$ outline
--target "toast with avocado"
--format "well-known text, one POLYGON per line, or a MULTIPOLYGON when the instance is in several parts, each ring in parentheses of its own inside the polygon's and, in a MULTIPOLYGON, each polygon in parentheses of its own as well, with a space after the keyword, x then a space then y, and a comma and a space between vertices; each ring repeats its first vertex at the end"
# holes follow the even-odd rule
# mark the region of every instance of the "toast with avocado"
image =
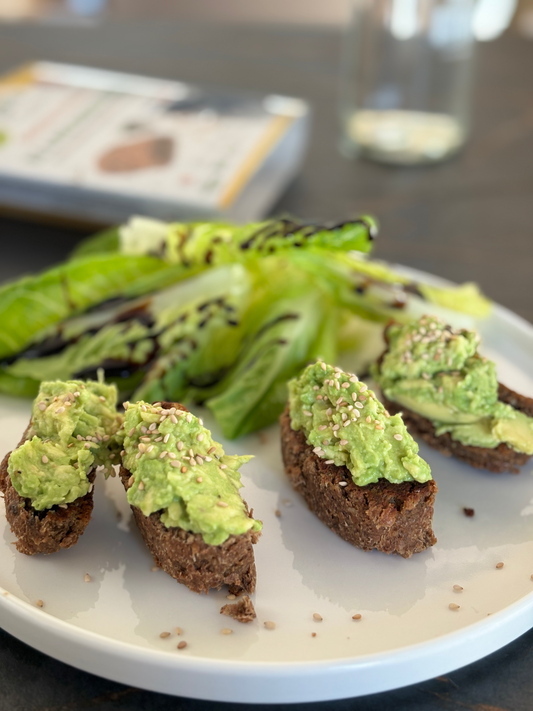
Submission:
POLYGON ((351 544, 364 550, 374 549, 407 558, 428 548, 436 542, 432 527, 433 506, 437 489, 428 464, 418 456, 418 446, 407 432, 400 415, 390 415, 371 390, 355 376, 320 361, 307 367, 300 376, 289 382, 289 402, 281 420, 281 448, 286 473, 295 489, 303 496, 309 507, 329 528, 351 544))
POLYGON ((251 457, 226 455, 221 445, 214 441, 202 421, 177 403, 164 402, 152 404, 141 401, 126 404, 124 448, 120 475, 137 525, 157 565, 179 582, 198 593, 228 585, 230 593, 253 592, 257 583, 253 546, 258 540, 262 524, 254 519, 239 491, 241 484, 238 468, 251 457))
POLYGON ((4 494, 7 519, 15 536, 17 550, 28 555, 40 553, 49 554, 74 545, 88 526, 93 506, 93 489, 96 470, 102 470, 109 475, 118 445, 116 436, 121 424, 121 416, 116 413, 116 388, 99 382, 66 381, 43 382, 33 406, 31 420, 17 448, 6 455, 0 466, 0 489, 4 494))
POLYGON ((452 328, 435 316, 424 316, 405 325, 390 323, 385 330, 386 349, 371 371, 383 393, 383 401, 391 412, 401 412, 410 432, 446 456, 454 456, 474 467, 498 473, 507 472, 517 473, 533 453, 533 399, 521 395, 498 383, 495 364, 478 353, 479 335, 472 330, 452 328))

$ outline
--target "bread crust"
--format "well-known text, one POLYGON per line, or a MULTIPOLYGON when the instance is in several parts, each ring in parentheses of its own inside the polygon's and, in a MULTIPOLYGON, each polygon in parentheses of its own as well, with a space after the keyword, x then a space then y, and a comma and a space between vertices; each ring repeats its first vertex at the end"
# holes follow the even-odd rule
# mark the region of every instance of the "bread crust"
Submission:
MULTIPOLYGON (((93 507, 93 489, 85 495, 66 505, 66 508, 54 507, 40 511, 34 509, 30 499, 21 497, 15 489, 8 472, 9 452, 4 458, 0 466, 0 490, 3 491, 6 510, 6 517, 17 540, 15 544, 18 551, 27 555, 54 553, 73 546, 84 532, 90 520, 93 507)), ((27 440, 31 422, 18 445, 20 446, 27 440)), ((94 469, 88 475, 89 482, 94 483, 95 475, 94 469)))
MULTIPOLYGON (((196 593, 206 593, 212 588, 219 589, 224 585, 229 586, 230 593, 237 594, 244 592, 253 594, 256 584, 256 568, 252 545, 257 542, 261 532, 249 531, 241 535, 232 535, 220 545, 215 546, 206 544, 200 533, 192 533, 177 527, 166 528, 158 511, 146 517, 138 507, 131 506, 136 523, 157 565, 178 581, 196 593)), ((129 487, 128 483, 131 473, 121 466, 120 477, 127 492, 129 487)), ((180 403, 161 402, 162 407, 167 408, 175 407, 187 411, 180 403)), ((252 518, 252 513, 244 502, 248 516, 252 518)))
POLYGON ((388 554, 396 554, 407 558, 430 547, 437 541, 432 529, 432 520, 435 496, 438 490, 434 479, 425 483, 409 482, 393 484, 384 479, 366 486, 360 486, 354 483, 348 468, 328 464, 315 454, 302 431, 294 431, 291 427, 288 405, 281 418, 281 447, 285 471, 295 490, 302 494, 310 509, 325 524, 342 538, 353 545, 364 550, 376 549, 388 554), (339 482, 347 482, 346 486, 341 487, 339 482))

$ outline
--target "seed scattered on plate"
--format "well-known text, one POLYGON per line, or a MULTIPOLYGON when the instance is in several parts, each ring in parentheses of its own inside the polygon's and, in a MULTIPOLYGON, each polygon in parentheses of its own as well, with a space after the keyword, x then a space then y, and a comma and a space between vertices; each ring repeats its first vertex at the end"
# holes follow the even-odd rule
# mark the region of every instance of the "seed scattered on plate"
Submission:
POLYGON ((289 499, 283 499, 282 501, 283 505, 287 507, 291 507, 293 504, 291 500, 289 499))
POLYGON ((187 642, 183 640, 184 641, 179 642, 177 646, 177 649, 181 650, 187 647, 187 642))
POLYGON ((316 632, 312 632, 311 635, 312 637, 316 637, 317 636, 316 632))
POLYGON ((460 605, 457 604, 452 602, 452 603, 449 604, 449 609, 456 611, 460 609, 460 605))
MULTIPOLYGON (((281 518, 281 511, 279 509, 275 509, 275 516, 279 518, 280 516, 281 518)), ((532 578, 533 580, 533 575, 532 578)))
POLYGON ((531 580, 533 580, 533 574, 530 576, 531 580))
POLYGON ((353 621, 354 620, 358 620, 362 619, 362 615, 359 613, 357 613, 352 616, 353 621))
POLYGON ((461 585, 455 584, 453 586, 453 590, 457 592, 461 592, 463 591, 463 587, 461 585))
POLYGON ((41 608, 45 607, 44 606, 44 602, 40 599, 39 598, 36 602, 36 605, 41 608))
POLYGON ((179 637, 182 633, 182 629, 180 627, 176 627, 175 630, 176 633, 179 637))
POLYGON ((234 600, 236 599, 236 595, 234 594, 228 594, 226 597, 226 599, 230 600, 234 600))
POLYGON ((324 619, 323 618, 319 613, 314 613, 313 615, 313 619, 316 621, 320 622, 324 619))
POLYGON ((264 623, 264 627, 269 630, 273 630, 276 628, 276 624, 272 621, 265 621, 264 623))
POLYGON ((91 577, 87 572, 84 577, 84 582, 88 583, 91 582, 92 578, 91 577))
POLYGON ((155 572, 159 570, 159 567, 154 565, 154 566, 151 567, 151 572, 155 572))
POLYGON ((171 633, 167 631, 163 631, 165 632, 161 632, 159 636, 164 639, 170 637, 171 633))
POLYGON ((502 562, 498 562, 495 567, 497 568, 495 569, 500 569, 504 567, 504 563, 502 562))
POLYGON ((223 628, 221 631, 223 635, 229 635, 233 633, 233 630, 229 628, 223 628))
POLYGON ((463 510, 465 516, 469 517, 473 517, 475 514, 475 510, 472 508, 464 507, 463 510))

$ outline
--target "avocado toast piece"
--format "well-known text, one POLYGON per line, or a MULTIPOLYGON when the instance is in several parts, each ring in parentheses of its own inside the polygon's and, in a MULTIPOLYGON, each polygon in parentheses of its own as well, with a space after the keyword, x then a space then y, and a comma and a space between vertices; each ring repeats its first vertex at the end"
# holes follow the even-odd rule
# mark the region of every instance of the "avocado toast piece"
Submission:
POLYGON ((17 448, 5 456, 0 466, 0 489, 4 494, 7 520, 17 538, 16 548, 27 556, 39 553, 49 554, 74 545, 89 523, 93 506, 93 486, 97 469, 111 471, 112 450, 116 443, 115 435, 121 424, 121 418, 116 412, 116 388, 98 383, 84 383, 80 381, 43 382, 33 407, 32 418, 17 448))
POLYGON ((296 491, 302 494, 311 510, 333 531, 349 543, 364 550, 375 549, 407 558, 426 549, 436 542, 432 527, 433 506, 437 488, 427 464, 417 455, 418 447, 407 432, 399 415, 391 416, 364 383, 359 382, 356 376, 318 362, 310 366, 289 384, 290 402, 281 418, 281 448, 286 473, 296 491))
POLYGON ((507 472, 517 473, 533 453, 533 400, 511 390, 497 381, 495 364, 477 353, 479 338, 475 332, 464 329, 454 330, 434 316, 425 316, 404 326, 390 323, 384 331, 387 348, 372 369, 372 374, 383 390, 383 401, 391 412, 401 412, 409 431, 446 456, 453 456, 476 468, 484 469, 497 473, 507 472))
POLYGON ((126 403, 125 436, 122 467, 120 473, 136 523, 157 565, 179 582, 198 594, 227 584, 231 593, 254 592, 256 582, 256 570, 252 545, 257 543, 262 523, 255 521, 238 491, 241 485, 238 467, 251 458, 225 455, 221 445, 213 441, 202 422, 178 403, 163 402, 152 405, 141 401, 134 404, 126 403))

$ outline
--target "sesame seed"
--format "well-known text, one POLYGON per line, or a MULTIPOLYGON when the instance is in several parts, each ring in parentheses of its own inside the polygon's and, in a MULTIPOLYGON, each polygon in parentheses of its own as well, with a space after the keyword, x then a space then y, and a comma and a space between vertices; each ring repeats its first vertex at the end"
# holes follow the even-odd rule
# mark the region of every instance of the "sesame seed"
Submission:
POLYGON ((48 457, 45 455, 43 455, 41 459, 41 460, 43 464, 47 464, 49 461, 48 457))
POLYGON ((320 365, 323 371, 326 371, 327 369, 327 367, 325 363, 323 362, 321 362, 320 365))
POLYGON ((40 599, 39 598, 36 602, 36 605, 41 608, 45 607, 44 606, 44 602, 40 599))
POLYGON ((398 433, 393 435, 394 439, 398 441, 402 441, 403 437, 401 434, 398 433))
POLYGON ((346 427, 351 424, 351 420, 347 420, 343 423, 343 427, 346 427))
POLYGON ((65 407, 60 407, 56 409, 56 414, 61 414, 65 412, 65 407))
POLYGON ((173 460, 174 460, 178 457, 177 456, 174 452, 169 452, 168 455, 169 458, 173 460))
POLYGON ((84 582, 87 583, 91 582, 92 578, 91 577, 87 572, 84 577, 84 582))
POLYGON ((356 392, 352 392, 351 395, 353 402, 356 402, 357 398, 357 394, 356 392))
POLYGON ((456 611, 460 609, 460 605, 457 604, 452 602, 452 603, 449 604, 449 609, 456 611))
POLYGON ((216 446, 212 446, 208 451, 207 453, 210 454, 214 453, 216 449, 216 446))
POLYGON ((170 418, 170 419, 173 424, 177 424, 178 421, 175 415, 171 415, 170 418))
POLYGON ((230 600, 234 600, 236 599, 236 595, 234 594, 228 594, 226 597, 226 599, 230 600))
POLYGON ((80 393, 81 392, 77 391, 73 393, 75 398, 76 398, 80 397, 80 393))
POLYGON ((334 464, 334 460, 333 459, 329 459, 325 461, 325 464, 334 464))
POLYGON ((335 382, 335 388, 338 390, 340 390, 340 385, 337 379, 335 382))
POLYGON ((361 383, 361 385, 359 391, 361 393, 366 391, 367 389, 368 391, 368 387, 365 383, 361 383))
POLYGON ((135 427, 132 427, 129 432, 128 436, 131 438, 133 435, 135 431, 135 427))
POLYGON ((162 414, 159 420, 159 423, 162 424, 166 419, 166 415, 163 414, 163 416, 162 414))
POLYGON ((390 418, 390 412, 389 414, 388 410, 384 410, 384 413, 385 417, 390 418))
POLYGON ((66 504, 58 504, 58 507, 63 509, 67 509, 68 507, 68 505, 66 504))
POLYGON ((358 620, 362 619, 362 615, 359 613, 357 613, 352 616, 353 621, 354 620, 358 620))
MULTIPOLYGON (((279 509, 275 509, 275 511, 274 512, 276 517, 280 518, 281 516, 281 511, 279 509)), ((533 580, 533 575, 532 578, 533 580)))
POLYGON ((348 388, 350 387, 350 383, 348 382, 344 382, 341 387, 344 388, 348 388))
POLYGON ((344 446, 348 444, 348 440, 344 439, 340 440, 339 444, 342 446, 344 446))
POLYGON ((318 428, 319 431, 323 431, 327 429, 327 425, 320 425, 318 428))
POLYGON ((203 464, 203 460, 201 456, 200 455, 196 455, 196 461, 198 465, 202 465, 203 464))
POLYGON ((314 620, 319 622, 323 621, 323 617, 318 613, 313 613, 313 618, 314 620))
POLYGON ((127 482, 129 487, 131 487, 133 485, 134 481, 134 477, 133 475, 129 477, 128 482, 127 482))
POLYGON ((344 422, 348 417, 346 413, 342 413, 341 416, 342 421, 344 422))
POLYGON ((504 567, 504 563, 502 562, 498 562, 495 567, 497 568, 495 569, 500 569, 504 567))
POLYGON ((303 410, 303 414, 309 417, 312 417, 312 412, 311 412, 307 410, 303 410))
POLYGON ((142 455, 142 451, 141 453, 140 451, 136 454, 135 459, 139 459, 142 455))
POLYGON ((178 451, 182 451, 184 447, 184 445, 182 441, 178 441, 176 446, 177 446, 178 451))
POLYGON ((335 424, 332 428, 332 429, 335 433, 339 428, 340 430, 340 426, 339 424, 335 424))
POLYGON ((378 430, 383 430, 383 426, 379 422, 375 425, 375 429, 378 430))
POLYGON ((369 416, 366 417, 366 422, 369 423, 371 422, 372 418, 369 416))
POLYGON ((269 630, 273 630, 276 628, 276 624, 272 621, 265 621, 264 623, 264 627, 269 630))
POLYGON ((349 483, 345 481, 341 481, 340 483, 339 481, 339 486, 344 487, 346 487, 348 484, 349 483))
POLYGON ((186 466, 182 466, 181 469, 181 473, 186 473, 188 471, 186 466))
POLYGON ((146 452, 149 453, 154 449, 154 445, 153 444, 151 445, 147 448, 146 452))
POLYGON ((105 396, 99 396, 99 398, 102 402, 106 402, 106 400, 105 396))
POLYGON ((283 505, 287 506, 288 507, 292 507, 293 504, 291 500, 289 499, 283 499, 282 501, 283 505))
POLYGON ((44 411, 47 407, 46 403, 44 402, 40 402, 38 405, 38 407, 40 411, 44 411))
POLYGON ((359 409, 363 409, 364 406, 362 402, 355 402, 355 407, 359 409))
POLYGON ((210 462, 212 461, 212 458, 209 456, 205 456, 205 461, 210 462))
POLYGON ((222 501, 218 501, 217 504, 219 507, 223 507, 224 508, 228 507, 228 505, 227 503, 222 501))
POLYGON ((144 453, 146 450, 146 446, 144 443, 140 442, 138 445, 138 448, 139 452, 144 453))
POLYGON ((182 641, 178 643, 177 648, 181 650, 187 647, 187 643, 186 641, 182 641))
POLYGON ((167 457, 168 452, 166 450, 162 452, 161 452, 159 456, 160 459, 163 459, 166 455, 167 457))
POLYGON ((192 416, 189 412, 186 417, 186 421, 189 423, 193 422, 192 421, 192 416))
POLYGON ((145 486, 143 481, 140 481, 138 486, 138 490, 144 490, 145 486))
POLYGON ((316 391, 318 391, 320 389, 318 385, 314 385, 316 386, 313 386, 313 390, 316 391))
POLYGON ((453 586, 453 590, 457 592, 461 592, 463 591, 463 587, 461 585, 455 584, 453 586))
POLYGON ((317 635, 316 632, 312 632, 311 635, 314 639, 317 635))
POLYGON ((329 416, 333 415, 332 414, 332 408, 328 408, 326 411, 326 415, 329 416))
POLYGON ((227 465, 225 464, 220 464, 220 469, 224 470, 225 469, 227 468, 227 465))
POLYGON ((222 634, 225 635, 229 635, 233 633, 233 630, 229 628, 223 628, 221 631, 222 634))
POLYGON ((354 383, 358 382, 358 377, 356 375, 352 375, 350 378, 350 382, 353 383, 354 383))
POLYGON ((198 483, 202 483, 203 481, 203 479, 200 475, 199 478, 198 476, 196 480, 197 482, 198 483))
POLYGON ((171 461, 170 464, 173 468, 177 468, 181 467, 181 462, 177 461, 171 461))
POLYGON ((165 632, 161 632, 159 636, 164 639, 170 637, 171 633, 167 631, 163 631, 165 632))

